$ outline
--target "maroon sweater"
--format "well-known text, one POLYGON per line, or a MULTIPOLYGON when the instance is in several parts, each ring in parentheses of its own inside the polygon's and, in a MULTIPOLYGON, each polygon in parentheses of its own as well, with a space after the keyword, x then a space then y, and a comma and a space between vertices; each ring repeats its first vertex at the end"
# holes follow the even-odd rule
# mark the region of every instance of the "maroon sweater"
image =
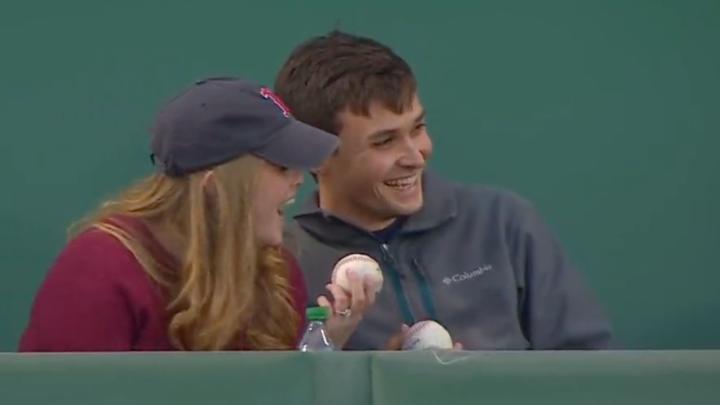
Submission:
MULTIPOLYGON (((99 230, 90 229, 71 241, 59 256, 47 275, 35 298, 29 322, 20 342, 19 351, 163 351, 176 350, 170 343, 168 335, 168 318, 165 311, 166 303, 157 285, 151 281, 131 252, 112 236, 99 230)), ((298 340, 305 324, 305 309, 307 302, 307 295, 302 274, 294 258, 286 254, 289 266, 293 303, 301 321, 297 332, 298 340)), ((122 226, 140 234, 143 242, 156 259, 164 263, 174 263, 174 259, 158 242, 140 221, 123 219, 122 226)))

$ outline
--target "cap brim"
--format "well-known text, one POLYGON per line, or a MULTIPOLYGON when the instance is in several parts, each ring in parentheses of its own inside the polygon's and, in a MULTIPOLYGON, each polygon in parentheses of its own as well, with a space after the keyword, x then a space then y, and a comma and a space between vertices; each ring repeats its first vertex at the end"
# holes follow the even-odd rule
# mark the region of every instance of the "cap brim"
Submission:
POLYGON ((339 141, 338 137, 329 133, 296 120, 291 119, 288 124, 278 130, 272 140, 253 153, 258 156, 280 166, 300 170, 310 170, 320 167, 337 149, 339 141))

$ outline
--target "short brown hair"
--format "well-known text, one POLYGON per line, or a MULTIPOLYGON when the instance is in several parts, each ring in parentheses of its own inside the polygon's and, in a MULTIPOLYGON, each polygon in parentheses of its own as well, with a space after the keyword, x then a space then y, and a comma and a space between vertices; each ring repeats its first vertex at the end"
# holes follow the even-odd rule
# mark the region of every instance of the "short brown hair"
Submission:
POLYGON ((356 114, 367 115, 370 103, 378 100, 393 112, 400 113, 410 106, 417 87, 415 78, 409 65, 388 47, 374 40, 338 31, 333 31, 325 35, 312 38, 301 44, 293 51, 278 73, 274 87, 277 94, 283 99, 297 119, 326 131, 337 134, 340 130, 337 114, 346 109, 356 114))

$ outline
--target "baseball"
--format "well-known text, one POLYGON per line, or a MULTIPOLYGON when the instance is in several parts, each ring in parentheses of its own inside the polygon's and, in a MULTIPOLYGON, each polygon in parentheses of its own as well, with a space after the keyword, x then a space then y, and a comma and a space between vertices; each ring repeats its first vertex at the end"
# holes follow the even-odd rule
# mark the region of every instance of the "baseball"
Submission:
POLYGON ((402 346, 402 350, 416 350, 439 349, 452 349, 453 345, 452 338, 445 328, 435 321, 428 320, 415 323, 408 331, 402 346))
POLYGON ((350 286, 347 272, 351 272, 355 275, 369 279, 371 285, 376 293, 381 290, 383 282, 383 276, 379 264, 372 258, 363 254, 350 254, 339 260, 334 267, 331 278, 331 282, 338 285, 347 292, 350 292, 350 286))

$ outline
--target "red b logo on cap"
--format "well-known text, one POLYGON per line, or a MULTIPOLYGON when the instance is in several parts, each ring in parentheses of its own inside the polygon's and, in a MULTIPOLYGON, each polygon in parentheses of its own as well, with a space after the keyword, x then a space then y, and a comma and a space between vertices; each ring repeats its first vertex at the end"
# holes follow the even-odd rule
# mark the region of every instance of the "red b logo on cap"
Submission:
POLYGON ((285 117, 291 117, 291 111, 278 95, 277 95, 270 89, 266 87, 261 87, 260 93, 263 97, 272 101, 282 112, 285 117))

